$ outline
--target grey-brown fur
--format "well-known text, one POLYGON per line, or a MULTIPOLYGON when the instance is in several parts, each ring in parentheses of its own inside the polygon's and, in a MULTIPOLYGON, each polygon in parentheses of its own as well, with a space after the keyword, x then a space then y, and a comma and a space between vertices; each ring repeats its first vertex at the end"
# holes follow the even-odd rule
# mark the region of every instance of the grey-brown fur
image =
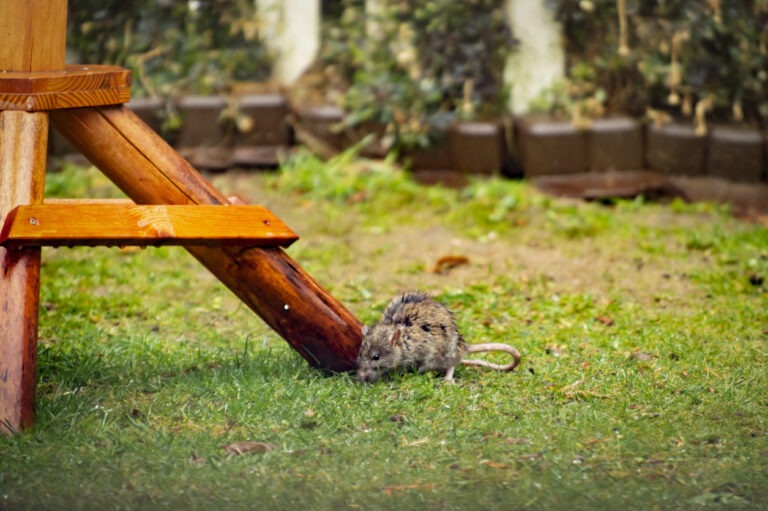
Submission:
POLYGON ((512 354, 515 360, 507 366, 501 366, 478 360, 462 361, 469 365, 479 365, 500 370, 511 370, 519 363, 520 355, 514 348, 501 344, 467 345, 457 327, 452 314, 445 306, 432 299, 428 294, 421 291, 406 291, 392 300, 384 311, 382 319, 370 327, 363 327, 363 338, 358 357, 358 375, 362 382, 374 382, 392 369, 445 372, 447 381, 452 381, 454 369, 468 352, 502 350, 512 354))

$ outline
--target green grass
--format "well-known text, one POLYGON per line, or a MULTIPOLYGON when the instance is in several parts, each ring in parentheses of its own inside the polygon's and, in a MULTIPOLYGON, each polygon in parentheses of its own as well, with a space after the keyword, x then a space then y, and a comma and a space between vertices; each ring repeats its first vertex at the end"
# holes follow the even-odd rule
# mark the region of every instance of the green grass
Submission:
MULTIPOLYGON (((756 277, 768 277, 768 231, 730 218, 724 208, 710 205, 650 204, 640 200, 606 206, 553 199, 538 194, 527 184, 497 180, 479 181, 462 191, 420 187, 386 165, 360 162, 347 155, 326 164, 300 153, 273 176, 216 176, 217 185, 265 202, 303 236, 289 252, 359 317, 371 322, 400 287, 427 287, 455 311, 460 328, 470 342, 492 341, 513 343, 524 354, 522 368, 511 375, 460 367, 453 387, 433 375, 399 375, 373 385, 361 385, 350 375, 327 376, 309 366, 179 247, 127 251, 83 248, 43 251, 36 426, 16 436, 0 438, 0 510, 79 509, 666 509, 758 509, 768 506, 768 308, 768 287, 756 277), (471 264, 442 277, 423 271, 433 256, 426 240, 471 252, 471 264), (230 456, 223 447, 238 441, 266 442, 276 447, 268 452, 230 456)), ((113 196, 117 193, 93 170, 70 168, 48 177, 48 194, 113 196)))

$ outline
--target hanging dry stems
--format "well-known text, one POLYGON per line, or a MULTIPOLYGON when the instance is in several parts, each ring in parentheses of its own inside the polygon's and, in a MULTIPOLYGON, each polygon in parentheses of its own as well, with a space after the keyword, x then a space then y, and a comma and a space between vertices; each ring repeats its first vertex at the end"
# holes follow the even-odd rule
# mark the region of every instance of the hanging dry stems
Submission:
POLYGON ((626 7, 626 0, 617 0, 617 6, 619 26, 619 45, 618 52, 620 56, 625 57, 629 55, 630 51, 628 43, 628 25, 626 7))

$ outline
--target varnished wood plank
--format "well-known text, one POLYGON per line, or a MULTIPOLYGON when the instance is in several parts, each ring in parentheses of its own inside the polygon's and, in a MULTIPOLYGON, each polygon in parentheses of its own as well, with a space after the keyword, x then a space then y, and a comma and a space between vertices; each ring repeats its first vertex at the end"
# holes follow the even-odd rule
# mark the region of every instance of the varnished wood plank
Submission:
MULTIPOLYGON (((346 371, 354 368, 362 335, 360 322, 341 304, 279 247, 252 248, 245 250, 227 247, 191 246, 186 248, 307 360, 311 365, 333 371, 346 371)), ((228 200, 125 106, 53 111, 51 115, 56 128, 130 197, 140 204, 226 204, 228 200)))
POLYGON ((119 104, 127 102, 130 98, 131 75, 129 70, 115 66, 84 65, 68 65, 64 70, 28 73, 12 72, 0 73, 0 110, 42 111, 65 108, 119 104))
POLYGON ((265 207, 256 205, 248 206, 160 205, 142 206, 120 203, 97 204, 52 204, 19 206, 10 213, 0 233, 0 244, 7 247, 30 246, 57 246, 64 245, 109 246, 146 245, 150 246, 173 245, 288 246, 299 237, 265 207))
POLYGON ((117 199, 95 198, 43 198, 42 204, 50 205, 72 205, 95 204, 114 204, 135 205, 134 201, 130 199, 117 199))

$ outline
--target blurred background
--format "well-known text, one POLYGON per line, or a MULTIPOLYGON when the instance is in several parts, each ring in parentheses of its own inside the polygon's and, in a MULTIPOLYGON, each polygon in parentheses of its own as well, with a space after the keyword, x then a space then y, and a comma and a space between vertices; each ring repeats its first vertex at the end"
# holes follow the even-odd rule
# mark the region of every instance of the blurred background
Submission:
MULTIPOLYGON (((134 77, 131 106, 200 168, 226 168, 236 165, 275 165, 281 152, 298 142, 323 155, 332 155, 364 140, 363 155, 376 157, 393 154, 414 170, 468 172, 530 177, 616 171, 652 171, 667 176, 704 176, 754 184, 767 180, 768 62, 768 1, 498 0, 449 1, 443 0, 302 0, 116 1, 75 0, 69 1, 69 62, 114 64, 131 68, 134 77)), ((54 153, 67 152, 66 143, 60 142, 54 153)))

